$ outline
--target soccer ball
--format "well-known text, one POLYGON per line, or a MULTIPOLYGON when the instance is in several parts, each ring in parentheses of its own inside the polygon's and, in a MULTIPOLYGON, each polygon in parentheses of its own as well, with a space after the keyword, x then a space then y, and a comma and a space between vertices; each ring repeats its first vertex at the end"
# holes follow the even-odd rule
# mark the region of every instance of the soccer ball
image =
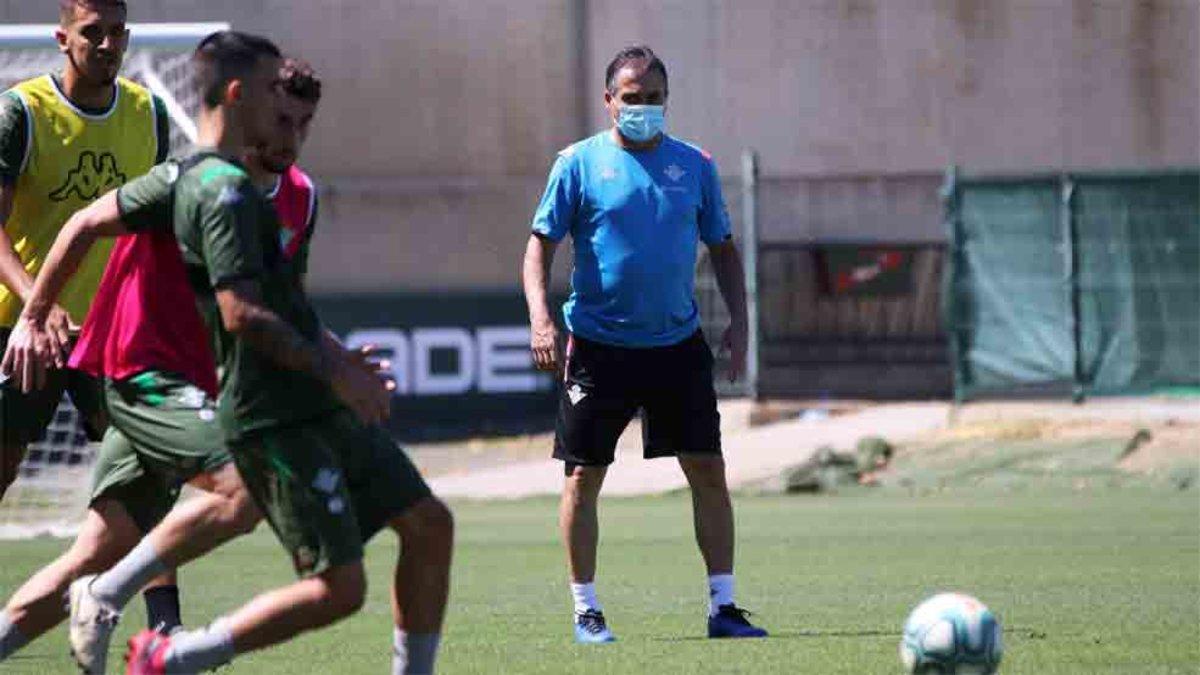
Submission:
POLYGON ((906 621, 900 646, 900 656, 907 673, 926 675, 990 675, 997 671, 1002 655, 1001 631, 999 621, 985 605, 971 596, 957 593, 942 593, 928 599, 915 608, 906 621))

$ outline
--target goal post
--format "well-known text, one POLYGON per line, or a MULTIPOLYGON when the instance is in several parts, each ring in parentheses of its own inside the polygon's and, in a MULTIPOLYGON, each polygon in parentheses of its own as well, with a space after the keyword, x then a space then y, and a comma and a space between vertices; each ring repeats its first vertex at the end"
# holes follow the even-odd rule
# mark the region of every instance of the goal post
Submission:
MULTIPOLYGON (((77 529, 87 503, 91 469, 96 457, 96 444, 88 444, 80 420, 69 400, 65 396, 43 438, 31 445, 19 469, 17 479, 0 502, 0 539, 26 538, 43 535, 70 536, 77 529)), ((162 100, 169 119, 171 153, 180 154, 196 141, 196 128, 193 120, 200 103, 190 84, 189 58, 198 41, 207 35, 231 27, 226 22, 201 23, 130 23, 131 38, 120 74, 145 86, 162 100)), ((23 25, 0 25, 0 92, 22 81, 61 70, 64 58, 53 35, 57 24, 27 24, 23 25)))

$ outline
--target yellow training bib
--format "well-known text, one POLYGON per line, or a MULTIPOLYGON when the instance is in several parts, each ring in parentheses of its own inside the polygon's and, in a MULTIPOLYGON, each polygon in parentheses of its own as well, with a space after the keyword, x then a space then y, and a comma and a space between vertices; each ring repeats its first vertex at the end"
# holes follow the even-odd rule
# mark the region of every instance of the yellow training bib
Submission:
MULTIPOLYGON (((29 274, 35 278, 62 226, 72 214, 105 193, 146 172, 154 165, 158 149, 157 128, 153 97, 145 88, 120 77, 117 82, 115 99, 107 112, 89 115, 72 104, 50 75, 22 82, 13 88, 25 108, 29 136, 22 170, 16 182, 14 204, 4 228, 29 274)), ((82 324, 107 263, 113 240, 98 240, 57 300, 77 324, 82 324)), ((0 284, 0 327, 12 327, 23 308, 19 297, 0 284)))

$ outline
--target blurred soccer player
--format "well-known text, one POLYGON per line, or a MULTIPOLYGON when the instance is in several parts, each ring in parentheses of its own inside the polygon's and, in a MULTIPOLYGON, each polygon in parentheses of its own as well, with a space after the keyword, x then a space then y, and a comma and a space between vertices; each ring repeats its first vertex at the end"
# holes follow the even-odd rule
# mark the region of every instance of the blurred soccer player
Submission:
POLYGON ((733 318, 721 344, 730 351, 733 378, 744 368, 747 334, 744 279, 713 161, 706 152, 663 134, 668 88, 666 65, 647 47, 632 47, 619 52, 607 68, 604 98, 613 127, 560 151, 534 219, 524 261, 524 282, 533 335, 531 347, 538 368, 565 371, 553 454, 565 463, 566 478, 560 509, 560 527, 567 550, 575 612, 575 638, 583 644, 613 641, 594 588, 598 535, 597 500, 619 436, 638 410, 642 410, 644 454, 646 458, 676 456, 692 490, 696 537, 708 571, 709 637, 763 637, 767 632, 752 625, 734 601, 734 522, 721 451, 719 419, 713 381, 713 357, 701 331, 693 290, 697 237, 707 245, 723 297, 733 318), (564 363, 559 352, 558 334, 547 301, 547 281, 557 243, 570 233, 574 242, 573 293, 563 309, 569 336, 564 363))
MULTIPOLYGON (((243 148, 265 142, 278 112, 279 52, 268 40, 226 31, 203 40, 192 63, 203 100, 199 122, 201 151, 186 160, 165 163, 74 216, 57 240, 23 314, 29 333, 15 353, 11 346, 4 360, 41 362, 49 348, 44 321, 49 306, 94 238, 134 232, 173 232, 223 374, 217 414, 241 477, 293 560, 301 581, 263 595, 208 628, 165 636, 145 630, 130 641, 129 673, 189 673, 212 669, 239 654, 273 645, 352 614, 362 605, 366 583, 362 560, 364 542, 385 526, 397 531, 402 544, 393 587, 395 671, 432 672, 448 590, 453 525, 449 509, 433 496, 409 459, 378 424, 387 414, 391 396, 369 366, 327 336, 300 286, 298 274, 282 254, 278 218, 237 158, 243 148)), ((147 566, 175 567, 211 547, 184 539, 161 551, 154 544, 137 547, 147 566)), ((171 528, 172 513, 146 541, 171 528)))
MULTIPOLYGON (((125 1, 119 0, 60 0, 60 25, 55 35, 64 58, 63 71, 21 82, 0 96, 0 350, 5 344, 56 234, 72 213, 114 187, 145 172, 167 156, 169 143, 167 113, 162 101, 141 86, 117 76, 128 44, 125 1)), ((13 381, 0 388, 0 498, 12 483, 28 446, 45 432, 65 391, 69 392, 91 440, 99 440, 106 424, 100 383, 84 374, 56 367, 23 389, 13 381)), ((92 251, 48 317, 57 366, 64 365, 70 349, 70 328, 84 321, 109 255, 108 244, 92 251)), ((159 589, 146 592, 148 616, 152 624, 174 625, 178 616, 178 604, 169 591, 159 589)), ((29 637, 12 627, 12 616, 0 612, 0 660, 29 637)))
MULTIPOLYGON (((102 574, 81 576, 70 585, 71 647, 76 659, 85 669, 99 671, 107 656, 112 630, 135 588, 162 569, 160 553, 185 544, 195 557, 249 530, 260 517, 235 470, 212 413, 216 387, 213 360, 173 233, 148 231, 121 238, 70 365, 101 372, 114 383, 154 383, 156 389, 191 391, 198 379, 206 395, 137 397, 139 416, 113 415, 114 432, 106 439, 103 466, 114 468, 123 464, 112 457, 127 458, 132 467, 127 477, 106 478, 113 468, 98 470, 97 484, 114 483, 115 496, 139 495, 149 506, 126 505, 137 521, 155 525, 175 501, 172 487, 204 467, 214 467, 191 478, 194 485, 211 493, 179 506, 164 528, 158 528, 118 564, 102 574), (128 431, 139 443, 118 442, 132 421, 140 422, 128 431), (163 407, 165 401, 188 399, 195 405, 163 407), (190 368, 204 369, 190 378, 178 376, 190 368), (191 413, 175 416, 168 411, 177 408, 191 413)), ((281 219, 280 240, 282 255, 298 277, 303 277, 316 217, 317 195, 312 181, 295 164, 320 98, 320 82, 307 64, 290 58, 280 71, 278 108, 270 137, 245 154, 245 168, 271 199, 281 219)))
MULTIPOLYGON (((209 493, 182 506, 177 520, 186 524, 189 542, 216 545, 251 529, 260 517, 237 474, 214 417, 216 388, 215 365, 174 235, 154 230, 118 239, 69 365, 106 381, 113 427, 104 439, 95 468, 88 520, 74 546, 35 576, 15 596, 8 609, 32 638, 66 618, 60 599, 70 583, 71 650, 84 672, 104 672, 110 637, 125 603, 147 579, 164 570, 138 549, 99 579, 90 573, 102 570, 93 561, 119 559, 171 509, 183 481, 209 493)), ((283 93, 270 138, 247 153, 246 165, 272 198, 282 222, 283 254, 299 275, 303 275, 316 216, 316 192, 310 179, 294 165, 319 99, 321 85, 308 65, 289 60, 279 74, 283 93)), ((178 607, 178 590, 172 585, 162 585, 148 592, 167 597, 178 607)), ((174 621, 162 627, 161 633, 179 625, 178 609, 174 621)))

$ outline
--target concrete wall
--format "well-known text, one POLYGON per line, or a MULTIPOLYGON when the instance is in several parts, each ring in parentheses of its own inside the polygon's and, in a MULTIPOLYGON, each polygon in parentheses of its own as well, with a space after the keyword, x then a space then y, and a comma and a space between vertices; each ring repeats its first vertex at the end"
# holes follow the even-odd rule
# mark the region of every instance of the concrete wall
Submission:
MULTIPOLYGON (((1200 0, 519 0, 341 0, 334 2, 274 0, 130 0, 133 21, 228 20, 241 29, 265 33, 314 62, 326 79, 328 93, 303 162, 326 187, 325 210, 311 276, 319 291, 514 288, 529 217, 555 149, 602 125, 602 69, 619 46, 645 40, 665 58, 671 73, 671 130, 712 150, 725 174, 734 174, 741 147, 757 147, 767 176, 937 171, 953 161, 973 170, 1019 171, 1063 167, 1134 167, 1200 163, 1200 0)), ((6 22, 54 21, 55 2, 0 0, 0 14, 6 22)))

